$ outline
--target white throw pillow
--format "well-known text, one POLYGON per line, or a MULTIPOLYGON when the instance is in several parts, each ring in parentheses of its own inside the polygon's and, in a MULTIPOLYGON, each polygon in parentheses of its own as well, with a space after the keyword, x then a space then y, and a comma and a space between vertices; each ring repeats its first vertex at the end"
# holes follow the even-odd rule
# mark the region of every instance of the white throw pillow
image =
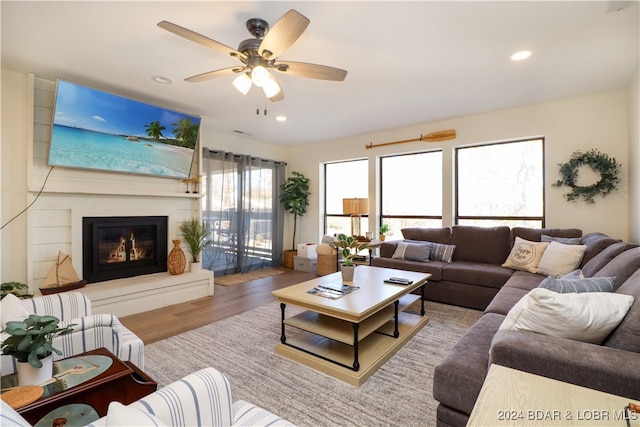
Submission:
POLYGON ((13 294, 7 294, 0 302, 0 317, 1 329, 4 330, 8 321, 22 321, 32 314, 22 303, 20 299, 13 294))
POLYGON ((582 259, 586 249, 586 245, 570 245, 552 241, 545 250, 539 263, 537 268, 536 273, 548 276, 552 276, 557 278, 573 271, 578 267, 582 259))
POLYGON ((549 244, 548 242, 534 242, 523 239, 517 236, 515 239, 514 245, 506 261, 502 266, 519 270, 535 273, 541 258, 549 244))
POLYGON ((535 288, 522 298, 509 312, 499 328, 527 331, 563 338, 592 343, 599 345, 622 320, 633 303, 633 296, 624 294, 591 292, 593 293, 558 293, 542 288, 535 288))
POLYGON ((114 401, 109 404, 108 411, 106 415, 105 423, 106 427, 111 427, 134 426, 138 427, 155 426, 167 426, 167 424, 159 420, 150 413, 137 409, 126 406, 116 401, 114 401))

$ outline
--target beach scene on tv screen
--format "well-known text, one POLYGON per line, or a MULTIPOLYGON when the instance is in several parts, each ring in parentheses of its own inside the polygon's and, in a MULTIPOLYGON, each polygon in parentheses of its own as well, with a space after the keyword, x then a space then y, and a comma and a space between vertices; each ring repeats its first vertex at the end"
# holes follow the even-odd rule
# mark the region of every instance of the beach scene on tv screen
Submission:
POLYGON ((49 156, 49 165, 171 177, 188 178, 198 136, 200 118, 76 84, 59 80, 57 88, 49 156))

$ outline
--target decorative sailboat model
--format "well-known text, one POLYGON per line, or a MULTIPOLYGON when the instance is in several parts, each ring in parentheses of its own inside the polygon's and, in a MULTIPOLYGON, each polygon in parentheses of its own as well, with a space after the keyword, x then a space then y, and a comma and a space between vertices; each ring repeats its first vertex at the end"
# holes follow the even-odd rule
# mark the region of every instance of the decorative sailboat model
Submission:
POLYGON ((59 252, 58 259, 56 264, 47 277, 40 288, 41 294, 46 295, 77 289, 85 286, 87 282, 86 280, 80 280, 80 279, 71 262, 71 258, 66 254, 62 252, 59 252))

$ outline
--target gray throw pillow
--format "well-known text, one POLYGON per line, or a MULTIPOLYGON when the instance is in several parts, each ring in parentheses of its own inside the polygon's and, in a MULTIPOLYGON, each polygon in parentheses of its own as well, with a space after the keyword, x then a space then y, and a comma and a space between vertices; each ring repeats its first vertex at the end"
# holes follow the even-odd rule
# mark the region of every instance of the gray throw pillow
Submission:
POLYGON ((418 243, 398 242, 397 246, 392 258, 410 260, 424 262, 428 262, 431 249, 429 243, 418 243))
POLYGON ((551 242, 553 241, 564 244, 576 245, 580 245, 582 239, 579 237, 575 238, 561 237, 556 237, 543 234, 541 236, 541 242, 551 242))
POLYGON ((540 283, 539 288, 545 288, 552 291, 560 293, 573 293, 596 292, 613 292, 613 284, 615 281, 615 277, 597 277, 578 279, 560 279, 549 276, 540 283))
POLYGON ((451 264, 454 251, 456 247, 455 245, 450 245, 438 243, 427 241, 421 241, 405 239, 404 241, 408 243, 413 243, 426 244, 430 246, 430 250, 429 259, 436 261, 443 261, 451 264))

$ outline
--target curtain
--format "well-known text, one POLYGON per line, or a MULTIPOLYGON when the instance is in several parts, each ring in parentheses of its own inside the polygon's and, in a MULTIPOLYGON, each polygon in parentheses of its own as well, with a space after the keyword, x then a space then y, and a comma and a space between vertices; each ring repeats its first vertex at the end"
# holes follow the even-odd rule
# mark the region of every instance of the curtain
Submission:
POLYGON ((212 243, 203 250, 203 267, 213 271, 217 276, 239 272, 245 272, 269 266, 278 265, 282 263, 283 242, 284 210, 279 200, 280 185, 284 182, 286 163, 203 148, 203 218, 211 235, 212 243))

